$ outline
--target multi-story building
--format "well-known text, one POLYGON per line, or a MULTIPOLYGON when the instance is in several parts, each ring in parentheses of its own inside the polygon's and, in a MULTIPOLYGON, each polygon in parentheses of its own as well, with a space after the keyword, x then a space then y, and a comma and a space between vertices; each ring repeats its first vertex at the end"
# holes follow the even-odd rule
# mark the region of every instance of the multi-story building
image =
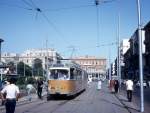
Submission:
POLYGON ((3 53, 2 54, 2 60, 1 58, 2 62, 6 63, 11 62, 18 62, 19 60, 19 54, 14 53, 10 53, 7 52, 3 53))
POLYGON ((87 71, 88 75, 88 77, 92 77, 93 79, 97 79, 102 78, 103 80, 106 76, 106 59, 104 58, 98 58, 91 56, 87 56, 83 57, 78 57, 71 59, 74 61, 80 65, 81 65, 82 68, 87 71))
MULTIPOLYGON (((138 31, 137 29, 131 37, 129 41, 130 43, 130 49, 128 49, 124 56, 125 68, 125 76, 126 76, 130 77, 129 76, 134 79, 139 79, 139 44, 138 35, 138 31)), ((143 68, 145 65, 145 55, 144 57, 145 51, 145 46, 144 42, 145 38, 145 32, 146 31, 142 30, 142 46, 143 62, 143 68)))
POLYGON ((124 56, 127 51, 130 47, 129 39, 123 39, 120 44, 120 62, 121 74, 121 78, 124 79, 125 78, 125 74, 124 76, 125 73, 124 72, 125 68, 124 70, 125 65, 124 60, 124 56))
POLYGON ((145 59, 146 60, 145 64, 146 62, 145 67, 145 74, 150 81, 150 23, 149 21, 145 27, 144 26, 145 34, 145 41, 144 42, 146 47, 145 54, 145 59))
POLYGON ((48 65, 51 65, 51 63, 56 62, 61 59, 63 58, 53 49, 29 49, 31 50, 26 50, 25 52, 20 55, 20 59, 19 60, 30 66, 32 66, 35 59, 40 59, 42 61, 42 65, 45 70, 48 62, 48 65))
POLYGON ((42 65, 45 70, 48 62, 48 66, 49 65, 52 63, 56 62, 61 59, 63 58, 53 49, 29 49, 31 50, 26 50, 25 52, 21 54, 11 53, 3 53, 2 56, 2 62, 6 63, 11 62, 17 63, 21 61, 28 65, 32 67, 33 64, 35 59, 40 59, 42 61, 42 65))

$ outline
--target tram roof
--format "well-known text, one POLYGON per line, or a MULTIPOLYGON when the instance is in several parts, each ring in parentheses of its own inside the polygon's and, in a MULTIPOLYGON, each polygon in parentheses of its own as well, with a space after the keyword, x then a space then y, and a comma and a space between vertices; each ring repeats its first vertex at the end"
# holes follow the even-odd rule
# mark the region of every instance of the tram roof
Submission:
POLYGON ((62 61, 61 61, 58 63, 52 64, 50 68, 52 68, 56 67, 54 68, 59 67, 67 67, 71 68, 72 67, 81 68, 81 66, 73 61, 66 60, 68 61, 64 60, 62 61))

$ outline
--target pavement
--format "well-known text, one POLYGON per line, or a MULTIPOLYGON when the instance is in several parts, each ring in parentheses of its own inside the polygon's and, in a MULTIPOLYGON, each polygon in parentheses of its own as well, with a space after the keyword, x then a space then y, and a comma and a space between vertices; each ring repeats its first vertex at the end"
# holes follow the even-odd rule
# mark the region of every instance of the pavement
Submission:
MULTIPOLYGON (((29 95, 25 94, 22 95, 25 95, 20 97, 22 98, 19 98, 16 104, 16 106, 22 105, 26 104, 31 103, 39 99, 36 93, 33 93, 29 95), (30 99, 31 97, 31 101, 30 99)), ((5 107, 5 106, 1 104, 2 102, 1 98, 0 100, 0 111, 6 108, 5 107)), ((42 96, 45 97, 47 93, 45 89, 42 93, 42 96)))
MULTIPOLYGON (((140 113, 140 108, 135 102, 137 101, 128 102, 126 97, 126 93, 121 91, 120 92, 116 94, 111 92, 107 86, 106 83, 103 82, 102 89, 100 90, 96 90, 96 82, 94 82, 90 84, 85 92, 75 99, 79 100, 83 100, 86 96, 85 104, 84 101, 80 101, 82 103, 78 103, 80 102, 78 101, 75 101, 77 105, 80 112, 77 113, 140 113), (88 104, 90 105, 88 106, 92 105, 92 106, 87 108, 88 104)), ((38 98, 36 94, 33 94, 31 95, 32 99, 33 100, 29 101, 29 96, 25 96, 19 99, 18 103, 17 101, 17 106, 30 103, 38 100, 38 98)), ((0 111, 5 109, 5 106, 1 106, 0 104, 0 111)), ((43 91, 43 96, 46 95, 46 90, 44 93, 43 91)), ((143 113, 150 113, 150 111, 146 111, 143 113)), ((70 108, 72 104, 68 104, 70 105, 69 109, 70 108)), ((71 112, 69 113, 73 113, 75 112, 71 112)), ((67 108, 64 109, 68 109, 68 106, 67 108)))

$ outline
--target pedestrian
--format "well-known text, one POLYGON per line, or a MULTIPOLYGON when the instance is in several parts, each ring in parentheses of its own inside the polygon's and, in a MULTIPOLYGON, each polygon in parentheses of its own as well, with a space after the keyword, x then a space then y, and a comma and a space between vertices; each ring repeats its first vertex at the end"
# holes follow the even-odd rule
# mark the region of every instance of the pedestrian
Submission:
POLYGON ((118 93, 119 86, 119 82, 120 81, 116 80, 115 79, 114 84, 115 93, 118 93))
POLYGON ((89 86, 92 81, 92 78, 90 76, 88 79, 88 84, 89 86))
POLYGON ((28 99, 30 102, 32 98, 31 94, 32 92, 36 92, 36 90, 33 85, 29 82, 26 87, 28 98, 28 99))
POLYGON ((101 88, 102 83, 101 80, 98 80, 97 87, 98 90, 102 89, 101 88))
POLYGON ((133 85, 133 81, 129 79, 126 81, 126 84, 127 96, 128 101, 131 102, 132 101, 132 97, 133 85))
POLYGON ((42 94, 43 82, 41 78, 37 81, 37 94, 40 99, 42 99, 42 94))
MULTIPOLYGON (((5 89, 3 88, 10 84, 8 81, 5 81, 3 85, 2 89, 5 89)), ((2 100, 1 106, 2 105, 6 104, 5 103, 5 100, 2 100)), ((5 98, 6 98, 6 93, 2 96, 5 98)))
POLYGON ((11 78, 9 81, 10 85, 9 83, 6 87, 3 88, 0 94, 2 98, 2 100, 5 100, 6 101, 5 105, 6 109, 6 113, 14 113, 15 111, 16 101, 18 101, 20 91, 19 93, 19 89, 18 86, 15 85, 16 79, 15 78, 11 78), (3 96, 6 95, 6 98, 3 96))
POLYGON ((115 92, 114 85, 114 80, 110 80, 110 89, 111 93, 114 93, 115 92))

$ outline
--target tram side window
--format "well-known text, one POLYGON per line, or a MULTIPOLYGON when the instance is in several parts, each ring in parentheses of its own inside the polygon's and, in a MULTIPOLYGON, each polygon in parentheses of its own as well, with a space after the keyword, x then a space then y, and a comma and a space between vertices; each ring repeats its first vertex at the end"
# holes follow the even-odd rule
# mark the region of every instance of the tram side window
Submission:
POLYGON ((70 70, 70 79, 75 79, 75 71, 72 67, 70 70))
POLYGON ((81 70, 77 70, 77 80, 81 80, 82 78, 82 71, 81 70))

